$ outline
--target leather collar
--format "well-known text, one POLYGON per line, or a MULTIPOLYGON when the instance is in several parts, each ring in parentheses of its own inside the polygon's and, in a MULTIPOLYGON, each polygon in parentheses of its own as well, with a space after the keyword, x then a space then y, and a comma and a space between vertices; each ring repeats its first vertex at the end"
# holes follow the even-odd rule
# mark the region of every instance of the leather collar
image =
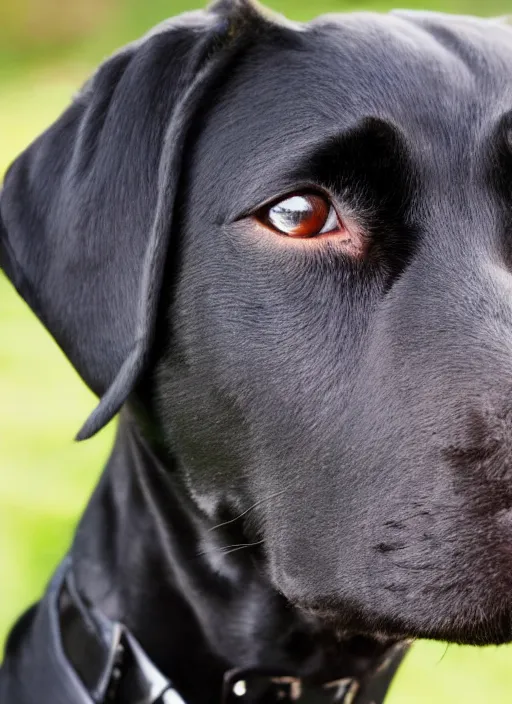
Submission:
MULTIPOLYGON (((121 624, 112 622, 97 610, 84 604, 73 583, 72 572, 68 569, 62 582, 57 603, 62 646, 66 657, 93 701, 99 704, 186 704, 169 680, 160 672, 128 629, 121 624)), ((390 648, 376 665, 375 669, 362 681, 346 678, 329 682, 319 686, 312 686, 289 673, 260 669, 230 670, 225 673, 222 700, 222 704, 381 704, 407 648, 406 644, 399 644, 390 648)))

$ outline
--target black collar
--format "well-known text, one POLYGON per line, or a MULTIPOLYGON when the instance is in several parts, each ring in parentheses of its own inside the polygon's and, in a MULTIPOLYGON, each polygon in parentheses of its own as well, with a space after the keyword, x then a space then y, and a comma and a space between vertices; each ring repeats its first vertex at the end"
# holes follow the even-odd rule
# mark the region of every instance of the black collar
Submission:
MULTIPOLYGON (((24 615, 13 630, 7 644, 6 655, 0 671, 0 702, 22 704, 166 704, 186 704, 170 680, 160 672, 131 633, 122 624, 111 621, 95 608, 86 606, 74 586, 70 557, 58 569, 41 602, 24 615)), ((346 679, 312 687, 287 673, 258 670, 232 670, 225 673, 222 704, 364 704, 382 704, 390 683, 407 649, 407 644, 399 644, 390 648, 362 680, 346 679)))
MULTIPOLYGON (((71 570, 67 570, 60 589, 58 599, 58 613, 63 651, 93 701, 102 704, 186 704, 171 682, 158 670, 129 630, 119 623, 113 623, 94 608, 87 608, 74 586, 71 570)), ((321 686, 311 686, 290 674, 266 669, 230 670, 225 673, 222 704, 285 704, 289 703, 310 704, 381 704, 406 650, 404 644, 389 649, 376 665, 374 671, 363 681, 347 678, 325 683, 321 686)))

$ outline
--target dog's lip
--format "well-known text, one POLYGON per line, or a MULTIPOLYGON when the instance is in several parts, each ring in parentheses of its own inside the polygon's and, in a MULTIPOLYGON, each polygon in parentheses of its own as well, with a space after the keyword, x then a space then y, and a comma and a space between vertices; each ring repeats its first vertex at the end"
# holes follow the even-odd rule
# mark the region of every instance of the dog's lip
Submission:
POLYGON ((477 631, 469 621, 465 626, 451 622, 443 625, 416 625, 397 622, 382 615, 381 618, 376 619, 374 614, 370 620, 366 620, 362 612, 349 614, 342 606, 338 608, 312 604, 296 606, 310 622, 315 624, 320 631, 330 631, 340 641, 356 636, 370 638, 383 644, 397 642, 411 642, 417 639, 424 639, 459 643, 463 645, 478 646, 512 644, 512 606, 508 611, 504 610, 484 624, 477 631), (376 628, 376 621, 380 624, 376 628))

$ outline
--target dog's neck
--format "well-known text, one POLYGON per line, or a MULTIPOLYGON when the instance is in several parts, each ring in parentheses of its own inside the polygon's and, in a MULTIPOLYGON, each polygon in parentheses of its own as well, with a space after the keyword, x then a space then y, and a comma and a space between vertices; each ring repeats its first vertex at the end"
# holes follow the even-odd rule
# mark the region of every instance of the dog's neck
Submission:
POLYGON ((121 419, 115 446, 105 472, 80 524, 72 550, 76 583, 83 596, 112 619, 120 621, 128 627, 160 670, 169 677, 188 704, 220 701, 223 674, 230 668, 271 668, 321 683, 347 676, 359 678, 375 666, 387 646, 369 638, 353 637, 343 639, 312 622, 290 606, 271 584, 255 555, 245 549, 229 552, 229 542, 193 504, 181 484, 172 462, 161 462, 132 418, 127 415, 121 419))

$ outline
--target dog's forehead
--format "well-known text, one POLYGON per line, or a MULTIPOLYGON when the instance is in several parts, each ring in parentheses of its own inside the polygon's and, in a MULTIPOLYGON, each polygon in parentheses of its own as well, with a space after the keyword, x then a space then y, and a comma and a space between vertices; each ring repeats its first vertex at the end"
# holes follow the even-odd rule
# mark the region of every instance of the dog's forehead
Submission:
POLYGON ((269 177, 265 170, 278 168, 287 160, 329 136, 340 134, 369 117, 390 120, 418 150, 426 141, 444 151, 451 149, 467 150, 468 143, 487 138, 501 117, 512 109, 512 29, 503 22, 425 13, 398 13, 386 15, 367 13, 323 16, 308 24, 290 41, 291 29, 283 28, 286 41, 280 41, 279 33, 258 39, 226 81, 224 93, 210 112, 199 141, 199 153, 215 160, 224 187, 231 181, 236 189, 250 188, 251 180, 269 177))

